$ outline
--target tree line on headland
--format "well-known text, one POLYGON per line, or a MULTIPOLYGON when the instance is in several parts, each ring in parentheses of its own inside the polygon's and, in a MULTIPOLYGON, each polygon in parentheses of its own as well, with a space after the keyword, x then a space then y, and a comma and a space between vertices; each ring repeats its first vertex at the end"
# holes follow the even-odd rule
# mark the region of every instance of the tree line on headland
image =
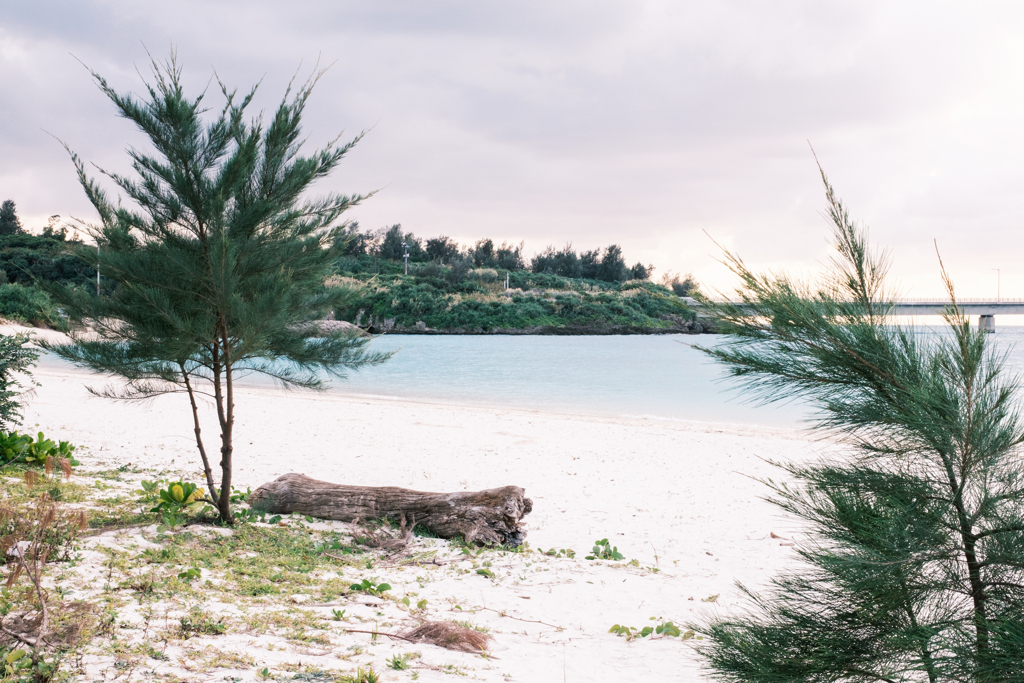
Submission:
MULTIPOLYGON (((333 243, 336 276, 331 283, 358 289, 350 304, 333 311, 335 318, 354 323, 368 331, 421 333, 592 334, 652 332, 696 332, 708 330, 707 322, 697 325, 693 313, 678 299, 696 293, 694 277, 669 273, 657 284, 650 281, 654 266, 628 265, 619 245, 577 252, 570 244, 558 249, 551 245, 527 261, 523 244, 498 243, 487 237, 465 246, 446 236, 422 239, 397 224, 367 231, 353 221, 333 243)), ((96 268, 73 251, 82 242, 53 215, 39 235, 29 233, 22 224, 12 199, 0 204, 0 316, 37 325, 52 323, 56 311, 41 282, 96 288, 96 268)), ((117 284, 103 279, 104 291, 117 284)))
POLYGON ((57 313, 46 292, 36 286, 36 282, 52 282, 77 286, 94 286, 97 272, 90 264, 71 252, 69 246, 80 243, 74 235, 69 236, 67 228, 61 225, 59 216, 52 216, 39 235, 28 233, 18 217, 15 202, 8 198, 0 204, 0 316, 37 325, 46 325, 57 313))
POLYGON ((550 245, 527 262, 523 244, 497 243, 486 237, 464 247, 446 235, 422 240, 398 224, 365 232, 354 222, 338 240, 337 283, 358 288, 361 295, 335 315, 373 332, 464 334, 588 334, 702 332, 710 326, 700 322, 680 298, 694 294, 698 286, 691 275, 666 274, 659 284, 650 281, 654 268, 638 262, 630 268, 619 245, 578 252, 569 244, 559 250, 550 245))
POLYGON ((460 261, 477 268, 492 268, 513 271, 529 270, 533 272, 559 275, 564 277, 590 279, 612 282, 649 279, 654 269, 651 265, 644 266, 640 261, 628 268, 620 246, 614 243, 603 250, 597 249, 577 253, 570 244, 559 250, 549 246, 527 263, 523 257, 524 242, 516 245, 505 242, 498 246, 491 238, 480 239, 473 245, 461 246, 447 235, 423 240, 408 232, 404 232, 400 223, 373 231, 361 231, 355 222, 348 232, 349 241, 343 246, 342 253, 347 256, 369 255, 390 260, 403 260, 407 252, 411 263, 435 262, 439 264, 452 264, 460 261))

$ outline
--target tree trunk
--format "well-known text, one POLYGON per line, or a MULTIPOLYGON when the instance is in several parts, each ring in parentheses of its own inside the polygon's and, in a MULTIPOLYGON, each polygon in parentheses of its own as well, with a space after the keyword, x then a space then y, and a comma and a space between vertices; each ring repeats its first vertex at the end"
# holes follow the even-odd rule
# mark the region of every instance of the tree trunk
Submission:
POLYGON ((249 503, 254 509, 275 514, 297 513, 319 518, 346 521, 387 518, 397 520, 404 515, 410 524, 420 525, 442 538, 461 536, 468 542, 517 546, 523 542, 527 532, 520 526, 521 518, 532 510, 532 501, 524 496, 524 489, 512 486, 473 492, 438 493, 420 492, 394 487, 370 487, 339 485, 313 479, 301 474, 290 473, 261 486, 250 495, 249 503))

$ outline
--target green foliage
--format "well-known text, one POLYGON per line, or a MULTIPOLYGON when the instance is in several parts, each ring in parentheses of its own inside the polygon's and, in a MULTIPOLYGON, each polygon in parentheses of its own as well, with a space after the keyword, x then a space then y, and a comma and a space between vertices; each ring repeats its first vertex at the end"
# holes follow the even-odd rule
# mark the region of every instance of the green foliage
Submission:
POLYGON ((194 510, 199 508, 204 504, 205 490, 192 483, 178 481, 169 483, 167 487, 157 491, 160 503, 150 511, 159 512, 165 510, 174 510, 185 509, 194 510))
POLYGON ((391 659, 387 660, 387 667, 395 670, 405 670, 409 668, 411 660, 416 656, 410 653, 406 653, 401 655, 394 655, 391 659))
POLYGON ((34 467, 45 467, 48 459, 52 459, 51 463, 58 463, 62 460, 66 460, 72 467, 81 465, 73 456, 75 446, 66 441, 55 442, 46 438, 43 432, 38 432, 35 438, 29 435, 13 432, 0 432, 0 464, 23 464, 34 467))
POLYGON ((0 651, 3 656, 2 664, 3 666, 3 680, 20 680, 22 673, 27 673, 26 669, 31 666, 31 659, 26 659, 28 651, 22 648, 17 648, 6 652, 0 651))
POLYGON ((379 597, 392 588, 389 584, 383 582, 377 583, 375 579, 364 579, 359 583, 355 583, 350 586, 350 590, 357 592, 365 593, 379 597))
POLYGON ((17 215, 15 202, 10 199, 6 199, 0 205, 0 235, 12 235, 22 232, 22 226, 20 220, 17 215))
POLYGON ((23 334, 0 335, 0 429, 9 429, 21 416, 21 404, 18 399, 22 386, 17 376, 28 372, 37 362, 40 352, 36 349, 29 347, 30 337, 23 334))
MULTIPOLYGON (((649 626, 638 629, 634 627, 616 624, 611 627, 608 632, 624 637, 628 640, 632 641, 638 638, 645 638, 652 635, 662 635, 666 637, 679 637, 684 641, 694 637, 695 635, 694 631, 690 630, 683 631, 671 621, 663 621, 654 626, 649 626)), ((655 616, 650 619, 655 621, 655 616)))
POLYGON ((555 557, 565 557, 571 559, 575 558, 576 554, 573 549, 558 549, 552 548, 545 551, 538 547, 538 552, 544 555, 555 557))
POLYGON ((364 200, 365 195, 306 196, 311 184, 328 176, 361 136, 343 145, 332 143, 307 155, 302 153, 301 119, 317 76, 287 95, 269 119, 247 113, 256 89, 240 96, 223 85, 224 106, 208 116, 204 98, 185 96, 180 69, 173 56, 164 64, 153 63, 153 81, 144 87, 145 99, 115 91, 100 74, 92 73, 97 84, 122 116, 148 137, 150 153, 131 151, 137 177, 105 173, 128 201, 113 200, 72 152, 80 183, 99 216, 100 224, 89 233, 100 249, 81 245, 73 251, 100 270, 108 287, 100 296, 90 288, 50 282, 43 285, 66 314, 73 343, 49 345, 56 354, 89 370, 122 378, 126 382, 95 394, 126 401, 177 391, 189 396, 208 491, 223 522, 232 522, 233 431, 235 419, 234 381, 250 372, 266 375, 287 386, 318 390, 347 371, 386 360, 387 355, 367 352, 368 338, 342 330, 325 331, 310 323, 347 304, 353 293, 342 287, 324 287, 336 260, 335 244, 345 233, 344 211, 364 200), (201 431, 197 402, 199 394, 211 395, 216 405, 220 483, 216 483, 201 431), (77 331, 88 320, 99 339, 77 331))
POLYGON ((510 290, 506 290, 494 270, 469 271, 456 281, 456 267, 432 266, 437 274, 416 274, 383 278, 367 278, 351 271, 346 274, 367 281, 357 298, 335 311, 336 318, 366 325, 372 320, 376 331, 384 320, 393 319, 397 329, 414 329, 421 320, 428 328, 441 330, 488 331, 495 329, 516 330, 538 327, 570 328, 585 331, 600 331, 612 328, 677 328, 696 317, 668 288, 649 282, 606 283, 597 281, 570 280, 553 275, 516 272, 510 274, 510 290))
POLYGON ((358 667, 356 672, 350 676, 344 676, 339 683, 379 683, 381 679, 379 675, 371 668, 365 670, 361 667, 358 667))
POLYGON ((22 646, 11 649, 0 646, 0 679, 6 683, 35 683, 55 680, 59 664, 59 655, 46 657, 41 653, 36 653, 22 646))
POLYGON ((928 681, 932 683, 1019 681, 1024 644, 1020 610, 1024 600, 1024 430, 1017 401, 1017 380, 1002 377, 1002 359, 957 305, 953 283, 938 263, 951 302, 944 315, 945 329, 927 335, 894 322, 886 280, 888 258, 872 251, 822 173, 837 253, 827 276, 817 284, 751 271, 731 252, 725 259, 742 283, 730 305, 706 301, 732 336, 728 344, 705 350, 766 401, 803 397, 818 409, 816 424, 843 445, 843 451, 815 464, 779 464, 791 483, 767 481, 778 507, 801 520, 813 536, 797 553, 802 564, 775 577, 770 588, 745 592, 753 613, 712 618, 696 628, 710 637, 703 653, 717 680, 774 683, 780 681, 928 681))
POLYGON ((41 235, 23 234, 0 236, 0 267, 7 282, 28 286, 41 282, 54 282, 80 287, 95 287, 96 273, 92 265, 78 253, 83 245, 79 242, 67 240, 65 232, 52 230, 41 235))
POLYGON ((194 484, 180 481, 174 482, 151 481, 143 480, 141 484, 142 488, 135 491, 141 496, 142 503, 157 503, 150 511, 159 515, 158 532, 173 530, 187 522, 189 518, 189 513, 205 513, 212 510, 205 496, 205 490, 194 484))
POLYGON ((336 609, 332 609, 332 616, 335 621, 341 621, 346 620, 346 615, 345 617, 346 610, 342 609, 343 610, 336 609))
POLYGON ((223 635, 226 631, 226 626, 223 621, 219 619, 215 616, 197 607, 191 610, 189 614, 179 619, 182 636, 186 638, 196 635, 223 635))
POLYGON ((0 317, 28 323, 38 326, 50 324, 57 320, 56 310, 48 294, 44 291, 36 287, 10 283, 0 285, 0 317))
POLYGON ((685 297, 692 296, 698 292, 699 287, 698 283, 692 274, 688 274, 681 276, 677 273, 667 272, 661 279, 661 284, 671 289, 673 293, 680 297, 685 297))
POLYGON ((617 547, 612 547, 608 539, 607 538, 596 541, 591 553, 584 559, 591 560, 605 560, 618 561, 624 559, 624 555, 618 552, 617 547))
POLYGON ((182 571, 177 574, 177 578, 185 583, 189 583, 201 577, 201 570, 195 566, 182 571))

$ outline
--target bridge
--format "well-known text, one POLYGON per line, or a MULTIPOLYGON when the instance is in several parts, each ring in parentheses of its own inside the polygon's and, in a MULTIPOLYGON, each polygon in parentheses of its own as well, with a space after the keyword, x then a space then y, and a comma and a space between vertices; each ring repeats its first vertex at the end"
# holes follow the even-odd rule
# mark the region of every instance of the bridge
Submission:
MULTIPOLYGON (((968 299, 958 299, 957 303, 967 315, 979 315, 979 328, 987 332, 995 332, 995 314, 1014 315, 1024 315, 1024 299, 1003 298, 993 299, 984 299, 970 298, 968 299)), ((901 299, 895 301, 893 313, 897 315, 940 315, 948 304, 948 300, 930 299, 901 299)))
MULTIPOLYGON (((979 317, 979 327, 987 332, 995 332, 995 315, 1024 315, 1024 299, 1012 298, 983 299, 978 298, 958 299, 957 303, 967 315, 979 317)), ((894 307, 891 312, 895 315, 917 316, 926 315, 941 315, 948 304, 948 299, 926 298, 907 298, 894 301, 894 307)), ((697 302, 686 297, 687 304, 693 306, 697 302)), ((699 303, 695 307, 699 309, 699 303)))

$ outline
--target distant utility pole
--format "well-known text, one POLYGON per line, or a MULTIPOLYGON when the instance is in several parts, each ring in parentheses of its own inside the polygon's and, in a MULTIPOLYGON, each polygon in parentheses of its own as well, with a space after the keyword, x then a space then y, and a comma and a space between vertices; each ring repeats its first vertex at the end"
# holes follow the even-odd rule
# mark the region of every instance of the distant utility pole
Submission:
POLYGON ((408 269, 409 255, 410 257, 408 243, 402 243, 405 250, 404 257, 405 265, 404 270, 404 274, 408 276, 408 269))
POLYGON ((994 268, 997 273, 997 302, 1001 301, 1000 280, 1000 269, 994 268))

